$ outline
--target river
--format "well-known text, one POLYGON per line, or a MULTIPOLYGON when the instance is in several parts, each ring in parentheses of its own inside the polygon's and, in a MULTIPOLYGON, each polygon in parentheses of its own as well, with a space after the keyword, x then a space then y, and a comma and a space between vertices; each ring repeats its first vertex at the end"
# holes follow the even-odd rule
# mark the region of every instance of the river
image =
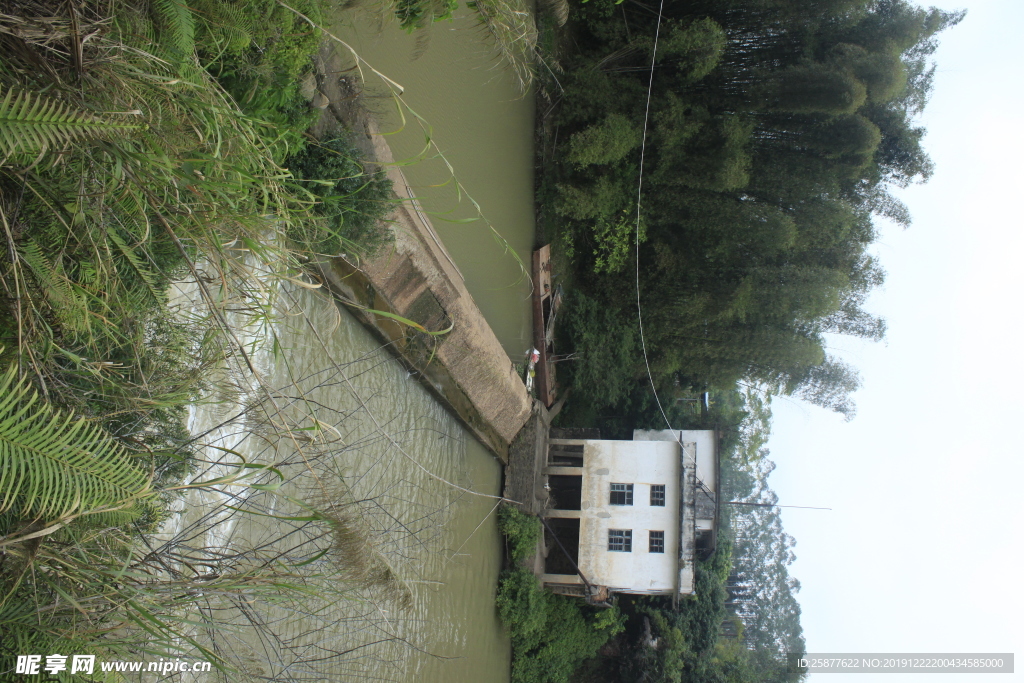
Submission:
MULTIPOLYGON (((190 426, 213 465, 196 476, 213 477, 238 472, 237 461, 277 467, 255 479, 187 494, 163 537, 174 547, 189 548, 190 556, 239 556, 233 565, 239 573, 274 562, 289 588, 247 588, 246 597, 209 608, 223 626, 205 637, 238 668, 274 680, 481 682, 509 680, 510 646, 493 604, 503 547, 492 515, 501 483, 501 465, 357 322, 322 293, 284 281, 258 294, 276 313, 271 322, 242 310, 233 321, 248 362, 223 373, 218 391, 191 411, 190 426), (325 584, 320 577, 339 566, 359 579, 325 584), (300 501, 311 502, 334 517, 312 521, 300 501)), ((502 236, 500 242, 483 223, 445 222, 472 215, 472 204, 458 197, 443 159, 427 158, 402 168, 466 280, 467 286, 510 356, 518 361, 530 344, 529 284, 521 272, 533 242, 533 97, 523 97, 495 60, 474 20, 466 17, 432 26, 427 44, 392 25, 381 30, 368 20, 345 16, 335 29, 373 66, 404 86, 404 103, 431 124, 433 139, 469 194, 502 236)), ((414 159, 423 147, 423 131, 408 124, 388 140, 397 159, 414 159)), ((400 127, 380 83, 368 83, 367 102, 379 113, 382 131, 400 127)))
POLYGON ((534 236, 533 171, 534 97, 519 90, 512 74, 497 61, 484 30, 471 15, 461 14, 452 21, 435 22, 422 33, 407 34, 392 23, 382 31, 373 19, 357 14, 345 14, 337 32, 368 64, 403 86, 402 99, 408 109, 400 116, 390 88, 364 66, 366 84, 363 103, 375 112, 396 160, 403 164, 403 172, 463 275, 470 292, 510 357, 518 361, 532 345, 530 306, 531 285, 519 263, 528 267, 534 236), (502 239, 497 239, 483 222, 458 223, 476 214, 472 199, 502 239), (460 197, 445 160, 450 163, 469 197, 460 197), (423 152, 428 134, 437 147, 423 152), (426 130, 408 110, 417 113, 427 124, 426 130))

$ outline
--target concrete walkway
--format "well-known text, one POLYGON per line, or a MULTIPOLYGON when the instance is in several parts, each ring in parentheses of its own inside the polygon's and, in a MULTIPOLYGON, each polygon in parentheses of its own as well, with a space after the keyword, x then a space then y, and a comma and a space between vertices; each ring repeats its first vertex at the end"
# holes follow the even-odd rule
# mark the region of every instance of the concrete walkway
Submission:
POLYGON ((546 462, 548 432, 550 425, 550 414, 540 401, 535 400, 530 417, 511 445, 506 469, 503 496, 519 504, 522 511, 539 516, 547 507, 549 500, 548 490, 545 488, 546 476, 542 473, 546 462))

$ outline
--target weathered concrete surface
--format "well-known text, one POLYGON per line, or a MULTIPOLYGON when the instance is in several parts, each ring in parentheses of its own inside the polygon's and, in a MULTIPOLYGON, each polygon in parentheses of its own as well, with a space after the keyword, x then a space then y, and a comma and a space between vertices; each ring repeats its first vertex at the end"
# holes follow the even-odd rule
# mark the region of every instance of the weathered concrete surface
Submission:
MULTIPOLYGON (((521 511, 541 517, 549 504, 549 495, 546 487, 547 477, 542 473, 547 457, 547 445, 550 422, 552 416, 540 401, 534 401, 532 414, 510 446, 504 481, 503 497, 519 505, 521 511)), ((548 550, 542 533, 534 553, 523 559, 523 564, 539 577, 544 574, 544 563, 548 550)))
POLYGON ((538 516, 547 508, 549 496, 545 485, 547 478, 543 474, 543 469, 546 463, 547 441, 550 419, 548 411, 540 401, 535 401, 532 414, 511 445, 505 475, 503 497, 519 504, 522 511, 538 516))
POLYGON ((372 117, 358 104, 357 84, 334 75, 345 71, 343 64, 329 44, 319 53, 317 91, 327 101, 321 121, 313 130, 319 137, 343 127, 355 133, 357 145, 385 170, 400 201, 389 219, 395 238, 393 245, 364 260, 343 256, 316 264, 333 292, 413 370, 421 380, 501 461, 507 461, 509 445, 531 415, 532 401, 514 367, 468 291, 457 268, 419 206, 372 117), (443 334, 428 334, 367 309, 400 315, 423 326, 429 332, 449 331, 443 334))

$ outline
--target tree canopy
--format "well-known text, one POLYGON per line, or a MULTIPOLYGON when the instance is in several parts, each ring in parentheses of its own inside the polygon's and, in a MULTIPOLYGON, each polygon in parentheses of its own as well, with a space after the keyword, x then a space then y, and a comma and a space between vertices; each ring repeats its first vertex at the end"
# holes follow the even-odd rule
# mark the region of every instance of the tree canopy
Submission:
MULTIPOLYGON (((904 0, 699 0, 665 4, 654 64, 643 181, 639 284, 650 364, 658 387, 726 388, 743 379, 853 417, 856 408, 849 395, 859 387, 858 373, 828 350, 828 334, 882 339, 885 322, 862 307, 869 293, 884 281, 884 272, 870 253, 879 217, 908 225, 909 213, 890 191, 929 179, 933 166, 922 145, 924 129, 915 123, 931 92, 937 34, 960 21, 965 13, 922 8, 904 0)), ((624 249, 632 235, 622 214, 634 215, 657 8, 638 1, 619 5, 593 2, 580 6, 570 27, 574 48, 566 57, 561 96, 548 121, 560 150, 543 174, 551 195, 545 207, 557 241, 571 262, 578 294, 564 336, 582 359, 567 371, 577 378, 603 376, 618 388, 589 402, 589 414, 618 413, 632 386, 646 385, 646 368, 632 340, 618 354, 601 350, 636 325, 635 297, 624 249)), ((590 400, 580 380, 578 403, 590 400)))

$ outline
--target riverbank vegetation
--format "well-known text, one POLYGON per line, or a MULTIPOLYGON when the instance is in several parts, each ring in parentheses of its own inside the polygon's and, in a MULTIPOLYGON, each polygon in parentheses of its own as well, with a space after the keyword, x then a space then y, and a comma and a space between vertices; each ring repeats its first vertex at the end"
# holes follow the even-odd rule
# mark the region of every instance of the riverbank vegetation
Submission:
POLYGON ((499 613, 508 631, 512 644, 512 683, 566 683, 583 661, 594 657, 602 646, 624 628, 624 618, 617 608, 600 608, 588 606, 576 598, 553 594, 543 588, 535 574, 524 563, 535 555, 542 532, 541 521, 510 505, 501 507, 498 515, 499 527, 506 541, 508 563, 499 580, 496 602, 499 613))
MULTIPOLYGON (((4 249, 0 319, 0 627, 0 678, 10 671, 18 655, 63 652, 124 659, 175 656, 208 660, 221 680, 290 679, 296 669, 362 671, 400 676, 402 646, 423 653, 406 611, 413 593, 391 563, 415 554, 402 543, 438 544, 452 502, 448 488, 416 485, 416 503, 400 499, 407 480, 358 498, 338 476, 338 454, 387 441, 396 452, 376 454, 359 467, 398 470, 387 457, 410 457, 370 414, 378 433, 352 446, 350 419, 371 402, 326 348, 316 387, 297 377, 269 386, 261 357, 292 367, 278 335, 296 315, 323 347, 318 329, 333 322, 306 318, 300 295, 319 286, 304 266, 328 254, 361 255, 387 246, 394 195, 380 167, 362 158, 344 126, 329 125, 321 140, 310 135, 324 105, 316 63, 331 5, 314 0, 213 2, 69 3, 33 0, 0 4, 0 219, 4 249), (322 386, 347 386, 361 407, 345 413, 318 394, 322 386), (218 412, 224 421, 191 432, 196 413, 218 412), (346 632, 336 606, 343 601, 363 627, 346 632), (224 536, 245 527, 240 545, 224 536), (416 505, 414 518, 402 519, 403 506, 416 505), (261 463, 245 460, 250 447, 261 463)), ((481 2, 470 6, 496 41, 496 51, 528 83, 535 35, 531 14, 514 2, 481 2)), ((420 31, 455 6, 405 2, 381 8, 420 31)))
MULTIPOLYGON (((182 3, 158 0, 134 4, 5 2, 0 19, 0 221, 4 246, 0 316, 0 373, 4 373, 0 443, 0 667, 11 667, 17 654, 58 652, 166 655, 188 651, 227 671, 229 659, 198 632, 215 632, 221 615, 259 594, 275 604, 309 595, 311 573, 256 549, 200 557, 182 546, 155 553, 146 538, 172 517, 168 510, 188 490, 234 486, 273 491, 283 483, 281 471, 249 464, 222 446, 212 463, 186 425, 189 406, 214 389, 221 398, 232 392, 231 364, 247 364, 258 379, 239 329, 273 319, 273 282, 304 282, 300 264, 325 252, 373 250, 385 240, 378 223, 391 208, 389 186, 381 173, 360 160, 342 132, 320 144, 305 132, 320 113, 310 107, 301 86, 310 80, 322 36, 309 22, 323 19, 316 2, 182 3), (220 474, 193 475, 227 459, 220 474), (180 288, 196 290, 194 299, 175 297, 180 288)), ((338 560, 328 572, 372 583, 393 581, 386 563, 349 552, 366 544, 353 517, 325 492, 318 507, 299 510, 313 538, 334 538, 339 551, 316 550, 338 560)), ((264 420, 267 435, 292 429, 273 416, 264 420)), ((239 408, 243 415, 259 412, 260 400, 239 408)))
MULTIPOLYGON (((556 345, 572 358, 558 365, 559 382, 570 394, 556 424, 568 427, 598 427, 605 438, 629 438, 634 428, 716 428, 722 435, 725 499, 776 503, 765 481, 772 468, 765 452, 772 396, 793 396, 852 419, 857 409, 851 396, 861 384, 856 370, 833 350, 838 335, 878 342, 887 326, 864 305, 886 275, 873 253, 882 221, 908 227, 911 218, 895 192, 928 179, 933 171, 919 119, 931 92, 938 35, 961 20, 965 13, 920 7, 906 0, 698 0, 684 3, 573 3, 566 26, 541 37, 553 72, 542 76, 538 124, 538 212, 540 239, 552 242, 557 274, 566 292, 556 345), (711 409, 699 410, 701 393, 710 391, 711 409)), ((579 680, 681 681, 788 680, 800 674, 780 671, 775 655, 803 648, 796 592, 800 585, 786 573, 793 543, 768 506, 729 510, 734 536, 721 535, 718 552, 697 568, 698 598, 673 611, 654 601, 632 601, 623 607, 630 621, 612 651, 582 668, 579 680)))

